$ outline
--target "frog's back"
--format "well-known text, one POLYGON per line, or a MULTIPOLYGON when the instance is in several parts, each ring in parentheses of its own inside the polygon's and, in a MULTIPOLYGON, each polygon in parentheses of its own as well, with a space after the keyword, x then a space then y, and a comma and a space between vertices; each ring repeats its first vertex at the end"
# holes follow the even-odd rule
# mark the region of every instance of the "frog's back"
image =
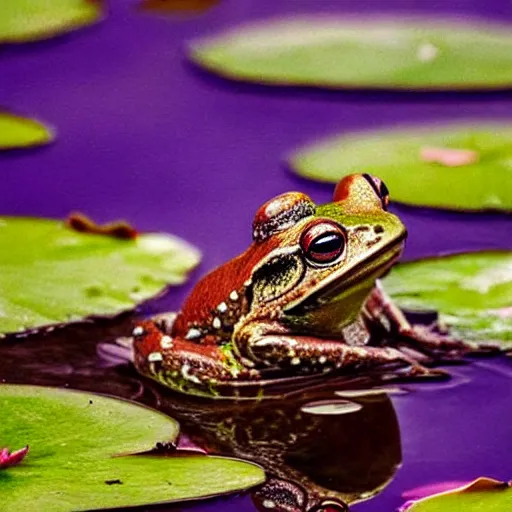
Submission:
POLYGON ((269 251, 268 244, 252 244, 247 251, 210 272, 198 282, 186 300, 175 322, 172 334, 186 336, 192 326, 205 327, 211 325, 216 331, 220 328, 229 331, 244 312, 248 310, 249 304, 247 290, 250 286, 250 282, 253 269, 269 251))

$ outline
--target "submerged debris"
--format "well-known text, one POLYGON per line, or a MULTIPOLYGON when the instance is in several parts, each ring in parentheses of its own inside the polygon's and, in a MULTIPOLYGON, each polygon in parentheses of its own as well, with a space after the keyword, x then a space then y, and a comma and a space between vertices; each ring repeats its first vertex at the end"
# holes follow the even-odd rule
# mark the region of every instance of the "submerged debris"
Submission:
POLYGON ((91 219, 85 215, 79 212, 73 212, 68 217, 65 224, 72 229, 79 232, 111 236, 115 238, 131 240, 136 238, 138 234, 136 230, 130 224, 125 221, 117 221, 101 225, 97 224, 91 219))

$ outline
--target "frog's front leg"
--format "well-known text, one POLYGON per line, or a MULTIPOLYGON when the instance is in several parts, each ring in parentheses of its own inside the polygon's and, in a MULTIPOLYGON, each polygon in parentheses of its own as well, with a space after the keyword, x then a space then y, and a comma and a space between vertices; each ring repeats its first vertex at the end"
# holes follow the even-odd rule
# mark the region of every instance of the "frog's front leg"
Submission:
POLYGON ((491 343, 485 344, 480 344, 468 342, 438 331, 435 326, 413 325, 408 321, 403 313, 390 298, 383 289, 378 280, 364 306, 363 313, 367 320, 371 323, 380 325, 384 330, 404 341, 434 357, 441 355, 446 356, 460 356, 467 353, 486 352, 494 352, 499 350, 498 346, 491 343))
POLYGON ((406 376, 440 376, 439 372, 433 371, 420 365, 417 361, 396 349, 391 347, 353 346, 345 343, 339 339, 327 339, 310 336, 283 333, 278 325, 272 333, 272 324, 261 327, 252 328, 252 334, 243 343, 244 350, 249 358, 258 364, 295 372, 321 371, 326 372, 342 368, 361 368, 396 363, 409 366, 406 376))

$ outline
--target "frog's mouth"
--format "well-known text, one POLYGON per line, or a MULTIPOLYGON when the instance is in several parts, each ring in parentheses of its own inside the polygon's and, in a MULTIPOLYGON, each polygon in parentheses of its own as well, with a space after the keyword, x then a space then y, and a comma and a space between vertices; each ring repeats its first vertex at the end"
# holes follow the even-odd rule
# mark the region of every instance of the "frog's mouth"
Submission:
POLYGON ((290 315, 299 315, 319 308, 335 299, 361 287, 373 287, 374 281, 388 273, 391 268, 396 262, 402 253, 403 245, 406 235, 379 250, 370 260, 366 260, 347 271, 342 272, 333 279, 319 288, 314 289, 311 293, 285 310, 285 314, 290 315))

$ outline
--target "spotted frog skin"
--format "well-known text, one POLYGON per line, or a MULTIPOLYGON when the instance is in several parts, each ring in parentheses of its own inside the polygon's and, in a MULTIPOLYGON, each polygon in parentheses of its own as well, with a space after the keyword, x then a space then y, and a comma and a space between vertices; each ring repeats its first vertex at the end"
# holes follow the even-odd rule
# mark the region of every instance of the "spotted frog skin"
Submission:
POLYGON ((394 364, 407 367, 410 374, 430 375, 434 372, 421 364, 443 354, 460 354, 473 349, 470 345, 424 327, 410 325, 402 313, 384 293, 377 280, 391 268, 401 254, 406 236, 406 229, 398 217, 387 211, 389 198, 386 186, 378 178, 365 174, 354 174, 345 178, 336 186, 332 203, 317 205, 306 195, 296 192, 283 194, 265 203, 256 213, 253 224, 253 242, 245 252, 211 272, 198 282, 178 314, 164 314, 138 324, 133 331, 133 360, 138 371, 178 391, 207 396, 238 395, 240 389, 248 386, 260 395, 267 383, 305 376, 394 364))

